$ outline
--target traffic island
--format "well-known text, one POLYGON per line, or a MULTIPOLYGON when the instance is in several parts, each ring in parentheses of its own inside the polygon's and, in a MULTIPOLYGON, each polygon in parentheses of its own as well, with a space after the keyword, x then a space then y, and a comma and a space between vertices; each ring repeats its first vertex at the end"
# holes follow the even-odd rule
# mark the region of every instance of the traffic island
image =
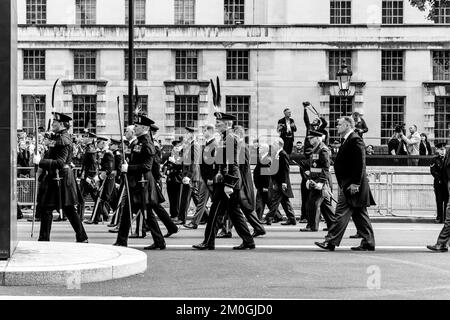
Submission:
POLYGON ((128 248, 96 244, 49 242, 36 242, 20 241, 10 260, 6 261, 0 261, 0 286, 23 286, 52 285, 74 287, 87 283, 105 281, 122 278, 146 272, 147 264, 147 255, 140 251, 128 248))

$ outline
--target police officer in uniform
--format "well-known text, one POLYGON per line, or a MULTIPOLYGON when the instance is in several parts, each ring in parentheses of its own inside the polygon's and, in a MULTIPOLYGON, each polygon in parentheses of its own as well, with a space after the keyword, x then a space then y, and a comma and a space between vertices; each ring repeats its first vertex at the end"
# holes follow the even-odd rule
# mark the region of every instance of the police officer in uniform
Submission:
MULTIPOLYGON (((142 115, 137 115, 135 119, 135 133, 137 138, 136 142, 131 150, 131 155, 130 162, 122 164, 121 171, 127 174, 130 192, 132 212, 137 212, 140 210, 146 211, 146 220, 148 228, 151 233, 154 243, 149 246, 144 248, 145 250, 166 249, 165 241, 150 205, 153 202, 158 201, 158 199, 152 199, 152 192, 151 188, 154 187, 155 183, 152 173, 152 168, 155 155, 155 148, 149 134, 150 127, 154 121, 142 115)), ((128 201, 125 201, 124 210, 121 219, 117 239, 114 245, 119 246, 127 246, 128 242, 128 235, 131 225, 128 205, 128 201)))
POLYGON ((444 173, 446 149, 446 143, 439 143, 435 145, 437 154, 432 160, 430 166, 430 170, 434 180, 433 184, 437 207, 437 212, 436 223, 444 223, 446 216, 446 209, 448 201, 448 190, 447 185, 444 178, 444 173))
POLYGON ((69 220, 75 232, 77 242, 88 242, 88 238, 85 231, 79 216, 77 215, 75 207, 78 203, 78 199, 76 181, 73 171, 69 164, 72 162, 73 151, 72 140, 68 132, 70 126, 69 122, 72 120, 69 116, 55 112, 52 127, 54 133, 52 142, 49 146, 48 157, 41 160, 39 153, 33 157, 33 163, 41 168, 42 172, 39 178, 39 186, 37 206, 41 213, 39 241, 50 241, 50 237, 53 211, 62 209, 69 220))
POLYGON ((306 181, 306 186, 309 191, 308 199, 306 204, 306 208, 308 216, 308 223, 306 228, 299 230, 303 232, 314 232, 318 231, 321 213, 322 213, 329 229, 334 219, 334 211, 331 204, 332 190, 332 178, 329 170, 330 166, 330 152, 327 146, 322 141, 323 134, 314 130, 310 130, 307 137, 312 148, 312 149, 309 161, 310 173, 309 180, 306 181))
POLYGON ((235 250, 255 249, 255 244, 244 217, 239 207, 241 182, 238 161, 238 141, 232 131, 233 120, 237 120, 235 116, 219 112, 216 112, 216 129, 221 135, 222 140, 218 143, 216 158, 215 177, 213 183, 213 197, 203 242, 192 247, 199 250, 215 250, 215 240, 218 228, 218 224, 221 217, 227 212, 237 232, 243 241, 242 244, 233 248, 235 250))

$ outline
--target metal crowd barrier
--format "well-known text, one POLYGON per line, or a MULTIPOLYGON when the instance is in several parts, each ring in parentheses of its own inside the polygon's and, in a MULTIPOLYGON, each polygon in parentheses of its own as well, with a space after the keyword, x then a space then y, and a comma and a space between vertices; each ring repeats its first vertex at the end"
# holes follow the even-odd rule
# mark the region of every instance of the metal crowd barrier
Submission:
MULTIPOLYGON (((430 217, 434 217, 436 213, 436 209, 435 198, 433 188, 433 180, 428 167, 368 167, 367 170, 370 186, 376 205, 369 209, 370 215, 387 216, 430 217)), ((19 168, 19 176, 17 179, 17 201, 20 206, 32 206, 34 197, 34 168, 19 168), (20 176, 20 172, 24 170, 30 170, 30 176, 26 177, 20 176)), ((295 198, 291 200, 293 206, 299 216, 301 205, 301 178, 298 166, 292 164, 290 178, 295 198)), ((338 189, 333 170, 331 170, 333 178, 333 189, 334 197, 337 201, 337 193, 338 189)), ((165 184, 162 191, 167 201, 162 205, 168 207, 168 199, 165 184)), ((90 206, 94 205, 92 199, 86 199, 86 205, 90 206)))

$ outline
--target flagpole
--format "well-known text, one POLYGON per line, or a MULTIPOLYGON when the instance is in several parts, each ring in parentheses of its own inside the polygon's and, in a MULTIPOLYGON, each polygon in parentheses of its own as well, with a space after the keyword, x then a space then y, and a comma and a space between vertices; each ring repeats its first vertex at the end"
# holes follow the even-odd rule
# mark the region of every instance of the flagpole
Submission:
POLYGON ((133 122, 133 103, 134 99, 133 98, 134 76, 134 0, 129 0, 129 16, 128 14, 129 20, 129 37, 128 60, 128 123, 130 126, 133 122))

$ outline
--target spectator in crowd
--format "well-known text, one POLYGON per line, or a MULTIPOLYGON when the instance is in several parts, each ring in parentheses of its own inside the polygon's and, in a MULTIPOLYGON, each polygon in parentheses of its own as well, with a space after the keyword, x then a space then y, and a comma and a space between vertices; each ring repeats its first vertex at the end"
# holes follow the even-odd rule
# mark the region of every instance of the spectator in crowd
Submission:
MULTIPOLYGON (((408 153, 408 155, 413 156, 418 156, 419 154, 420 141, 421 141, 420 135, 417 131, 417 125, 413 125, 409 127, 409 133, 407 137, 402 131, 400 134, 400 136, 403 141, 406 145, 408 153)), ((408 165, 413 166, 417 166, 418 164, 418 159, 408 159, 408 165)))
POLYGON ((373 145, 370 145, 366 146, 366 155, 374 155, 375 151, 374 153, 374 149, 373 145))
POLYGON ((291 117, 291 111, 288 107, 284 111, 284 113, 285 117, 279 120, 277 130, 280 135, 280 138, 283 140, 284 144, 284 149, 289 156, 292 153, 294 137, 294 134, 297 130, 297 128, 294 121, 291 117))
POLYGON ((368 132, 368 128, 364 120, 358 112, 354 112, 352 115, 353 118, 355 122, 355 132, 361 137, 363 137, 363 134, 367 132, 368 132))
POLYGON ((290 156, 291 164, 300 164, 300 160, 301 161, 307 158, 304 155, 304 151, 303 144, 301 141, 297 141, 297 142, 290 156))
POLYGON ((421 155, 432 155, 432 151, 430 143, 428 141, 427 136, 425 133, 421 133, 420 136, 421 142, 420 140, 419 153, 421 155))

